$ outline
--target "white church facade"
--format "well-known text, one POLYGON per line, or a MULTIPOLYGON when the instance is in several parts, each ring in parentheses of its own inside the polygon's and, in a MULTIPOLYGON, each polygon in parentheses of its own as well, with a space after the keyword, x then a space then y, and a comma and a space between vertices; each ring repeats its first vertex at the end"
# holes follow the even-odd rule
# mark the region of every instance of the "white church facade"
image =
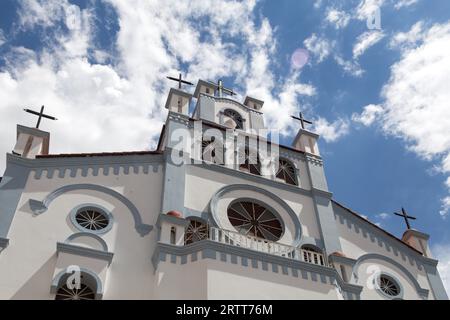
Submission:
POLYGON ((243 104, 226 95, 223 86, 200 80, 193 94, 174 88, 170 90, 166 105, 168 115, 156 151, 86 154, 49 154, 50 134, 42 130, 18 125, 16 147, 7 156, 6 169, 0 183, 0 299, 249 299, 420 300, 444 300, 448 298, 428 246, 429 235, 409 228, 400 240, 336 201, 328 187, 318 146, 319 136, 302 127, 291 146, 283 146, 266 140, 262 101, 247 96, 243 104), (188 108, 194 102, 195 108, 191 115, 188 108))

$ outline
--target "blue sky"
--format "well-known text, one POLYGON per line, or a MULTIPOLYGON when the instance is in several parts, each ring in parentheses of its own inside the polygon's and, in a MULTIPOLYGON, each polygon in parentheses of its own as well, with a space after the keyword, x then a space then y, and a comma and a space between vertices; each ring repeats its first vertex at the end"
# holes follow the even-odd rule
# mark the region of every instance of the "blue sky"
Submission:
POLYGON ((320 144, 330 188, 335 198, 398 236, 404 231, 403 221, 391 215, 403 206, 419 219, 412 226, 432 235, 432 245, 437 255, 444 261, 441 273, 450 274, 450 128, 449 90, 450 76, 450 2, 446 0, 355 0, 347 1, 327 0, 239 1, 223 0, 171 1, 65 0, 57 1, 35 0, 3 0, 0 4, 0 129, 1 172, 4 167, 4 154, 14 145, 15 123, 31 125, 33 120, 21 111, 22 107, 46 105, 61 120, 54 123, 45 122, 44 128, 52 132, 52 152, 79 152, 136 150, 154 147, 166 114, 162 106, 170 85, 165 79, 166 74, 177 75, 180 70, 192 81, 223 79, 243 96, 247 93, 266 102, 264 109, 267 125, 283 133, 282 142, 289 145, 299 125, 288 117, 301 109, 316 123, 312 129, 323 136, 320 144), (296 49, 308 49, 310 61, 302 67, 292 65, 291 58, 296 49), (381 29, 370 29, 366 22, 380 12, 381 29))

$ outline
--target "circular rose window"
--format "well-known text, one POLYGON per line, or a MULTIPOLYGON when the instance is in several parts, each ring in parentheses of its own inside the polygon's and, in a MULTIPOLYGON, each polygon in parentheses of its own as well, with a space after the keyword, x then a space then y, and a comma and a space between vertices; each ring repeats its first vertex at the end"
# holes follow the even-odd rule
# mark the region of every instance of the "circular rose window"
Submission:
POLYGON ((230 223, 241 233, 243 234, 273 241, 277 241, 280 239, 283 232, 283 228, 281 222, 271 210, 259 204, 248 201, 243 201, 239 202, 236 202, 230 205, 227 212, 230 223))

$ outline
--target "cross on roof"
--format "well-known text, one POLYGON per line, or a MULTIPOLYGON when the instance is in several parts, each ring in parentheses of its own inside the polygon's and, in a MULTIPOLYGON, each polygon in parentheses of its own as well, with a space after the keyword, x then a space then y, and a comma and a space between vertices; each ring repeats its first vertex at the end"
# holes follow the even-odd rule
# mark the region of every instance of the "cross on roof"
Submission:
POLYGON ((46 118, 52 120, 56 120, 58 119, 54 117, 49 115, 44 114, 44 110, 45 106, 42 106, 40 112, 38 112, 28 109, 24 109, 24 111, 31 114, 36 115, 38 116, 38 120, 36 125, 36 129, 40 129, 39 128, 41 121, 42 118, 46 118))
POLYGON ((299 115, 299 117, 293 116, 291 116, 293 119, 298 120, 302 123, 301 124, 302 129, 305 129, 305 123, 309 124, 313 124, 314 123, 310 121, 305 119, 302 112, 300 112, 299 115))
POLYGON ((231 89, 225 88, 223 84, 223 80, 219 80, 217 86, 217 87, 219 93, 219 97, 222 97, 222 94, 225 93, 226 93, 232 96, 237 94, 231 89))
POLYGON ((167 76, 167 79, 178 82, 178 89, 180 89, 182 88, 182 84, 193 85, 194 85, 194 84, 188 81, 182 79, 182 75, 183 74, 179 73, 179 77, 177 78, 167 76))
POLYGON ((406 223, 407 229, 410 230, 411 228, 409 220, 416 220, 416 218, 408 215, 405 209, 403 207, 402 210, 402 214, 394 212, 394 214, 398 216, 403 217, 406 223))

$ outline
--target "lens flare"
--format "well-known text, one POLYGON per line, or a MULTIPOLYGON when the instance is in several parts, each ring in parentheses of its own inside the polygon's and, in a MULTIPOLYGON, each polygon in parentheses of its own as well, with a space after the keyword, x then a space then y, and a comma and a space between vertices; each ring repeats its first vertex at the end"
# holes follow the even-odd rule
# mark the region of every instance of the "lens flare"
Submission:
POLYGON ((302 68, 308 63, 309 59, 309 52, 305 49, 298 49, 296 50, 295 50, 291 57, 291 64, 294 69, 300 69, 302 68))

